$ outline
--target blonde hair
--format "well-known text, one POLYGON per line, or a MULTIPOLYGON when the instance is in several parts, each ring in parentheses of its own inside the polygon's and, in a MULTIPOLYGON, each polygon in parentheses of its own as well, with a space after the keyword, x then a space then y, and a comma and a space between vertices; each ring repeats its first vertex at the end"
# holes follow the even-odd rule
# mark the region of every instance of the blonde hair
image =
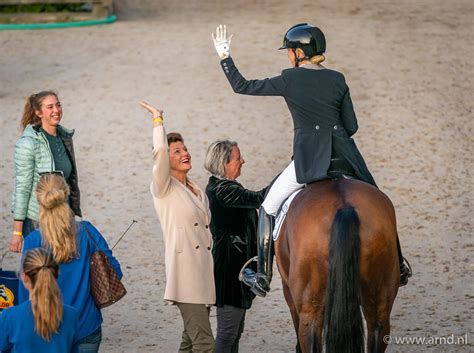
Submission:
POLYGON ((310 62, 317 65, 321 63, 325 60, 325 56, 321 54, 317 55, 316 55, 310 58, 310 62))
POLYGON ((41 119, 36 115, 36 111, 40 110, 42 102, 46 97, 50 96, 54 96, 58 99, 57 93, 53 91, 49 90, 50 91, 42 91, 38 93, 30 95, 27 99, 26 103, 25 103, 23 115, 20 124, 23 130, 30 124, 35 125, 41 125, 41 119))
POLYGON ((50 248, 55 261, 59 263, 69 262, 74 259, 77 255, 76 229, 73 212, 68 204, 69 188, 61 175, 52 173, 41 176, 36 189, 37 198, 40 206, 39 211, 39 227, 41 232, 44 245, 50 248))
POLYGON ((225 140, 219 140, 212 143, 208 148, 207 153, 205 159, 204 167, 212 174, 219 177, 224 178, 226 171, 226 166, 231 159, 232 148, 238 146, 237 142, 233 141, 225 140))
POLYGON ((60 290, 56 281, 59 274, 59 268, 58 263, 54 261, 51 253, 41 248, 36 248, 25 253, 23 260, 23 272, 30 280, 32 286, 30 296, 33 314, 35 322, 35 330, 45 341, 50 341, 52 334, 58 333, 63 314, 63 304, 60 290))

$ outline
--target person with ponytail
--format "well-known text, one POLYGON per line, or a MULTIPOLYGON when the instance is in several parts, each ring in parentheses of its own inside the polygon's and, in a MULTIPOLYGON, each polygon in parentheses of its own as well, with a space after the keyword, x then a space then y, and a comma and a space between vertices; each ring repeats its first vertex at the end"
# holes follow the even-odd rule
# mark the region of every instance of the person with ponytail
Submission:
POLYGON ((37 227, 39 206, 35 196, 35 189, 41 173, 55 171, 63 174, 70 189, 69 203, 75 215, 82 217, 80 205, 80 193, 78 185, 78 179, 72 137, 75 131, 67 129, 60 125, 63 113, 61 104, 56 93, 52 91, 43 91, 28 97, 24 109, 21 125, 23 132, 15 147, 14 159, 15 167, 15 183, 12 200, 12 211, 14 220, 13 227, 13 232, 10 244, 10 251, 20 252, 23 238, 37 227))
POLYGON ((53 258, 52 254, 44 249, 39 248, 24 252, 21 279, 29 294, 28 300, 19 305, 3 311, 0 315, 0 351, 10 350, 14 353, 19 352, 31 352, 54 353, 77 352, 78 344, 78 311, 71 306, 63 304, 60 290, 56 281, 59 273, 59 265, 53 258))
MULTIPOLYGON (((244 273, 243 282, 248 285, 255 294, 264 297, 269 290, 272 273, 272 220, 284 200, 306 184, 326 179, 355 178, 377 187, 375 182, 361 154, 352 137, 358 131, 358 125, 347 83, 343 74, 337 71, 326 68, 321 64, 325 60, 326 42, 324 34, 318 27, 305 23, 300 23, 289 28, 283 39, 283 44, 279 49, 286 50, 291 67, 282 71, 281 75, 261 80, 246 80, 239 71, 230 55, 230 46, 232 35, 228 37, 226 26, 219 25, 212 36, 216 50, 221 60, 221 66, 234 92, 247 95, 264 96, 280 96, 284 98, 292 117, 294 126, 293 159, 271 186, 259 211, 258 233, 259 253, 258 270, 255 274, 251 269, 244 273)), ((406 285, 412 274, 410 268, 405 263, 397 238, 400 266, 400 286, 406 285)))
MULTIPOLYGON (((39 228, 26 237, 23 246, 23 252, 40 247, 49 250, 54 261, 59 264, 58 286, 61 291, 64 303, 75 308, 79 314, 78 322, 79 328, 79 352, 98 352, 102 336, 101 326, 102 322, 101 310, 95 305, 90 290, 90 255, 98 248, 104 251, 119 277, 122 277, 120 265, 113 255, 105 240, 97 229, 89 221, 76 222, 69 204, 69 188, 62 175, 55 173, 49 173, 41 176, 36 187, 36 194, 39 205, 39 228)), ((20 303, 28 299, 28 294, 26 286, 20 285, 19 298, 20 303)))

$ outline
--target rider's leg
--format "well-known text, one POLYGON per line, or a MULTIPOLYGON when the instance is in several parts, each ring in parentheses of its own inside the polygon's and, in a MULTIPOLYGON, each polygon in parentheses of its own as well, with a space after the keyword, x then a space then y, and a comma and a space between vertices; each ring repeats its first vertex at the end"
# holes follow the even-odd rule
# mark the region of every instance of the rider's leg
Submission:
POLYGON ((275 216, 282 202, 287 198, 295 191, 302 188, 304 185, 297 182, 294 161, 292 161, 279 176, 275 181, 271 187, 262 205, 268 215, 275 216))
POLYGON ((243 282, 248 285, 255 294, 261 296, 265 296, 270 289, 269 285, 272 277, 273 253, 273 243, 272 239, 273 223, 272 215, 274 217, 281 203, 295 191, 305 186, 296 182, 296 175, 293 160, 276 180, 270 189, 259 211, 259 216, 257 233, 258 241, 258 262, 256 275, 254 272, 248 269, 244 272, 243 282))
POLYGON ((243 273, 242 281, 249 286, 252 292, 258 296, 265 297, 267 293, 270 289, 269 285, 272 277, 273 253, 273 238, 272 240, 273 217, 266 213, 263 207, 260 207, 257 233, 258 248, 257 246, 258 254, 257 273, 247 267, 243 273))
POLYGON ((397 247, 399 260, 400 268, 400 287, 406 285, 408 282, 408 278, 412 277, 412 271, 410 266, 407 260, 403 257, 399 240, 398 233, 397 234, 397 239, 396 237, 397 243, 397 247))

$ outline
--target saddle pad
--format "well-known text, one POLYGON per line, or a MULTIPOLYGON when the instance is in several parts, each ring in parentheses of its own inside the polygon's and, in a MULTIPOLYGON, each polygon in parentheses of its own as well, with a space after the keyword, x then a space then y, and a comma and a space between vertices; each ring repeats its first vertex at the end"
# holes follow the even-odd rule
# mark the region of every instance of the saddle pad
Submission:
POLYGON ((290 206, 292 201, 294 198, 302 189, 299 189, 289 196, 284 203, 281 208, 276 217, 273 232, 273 240, 275 241, 278 239, 281 227, 286 217, 286 214, 290 206))

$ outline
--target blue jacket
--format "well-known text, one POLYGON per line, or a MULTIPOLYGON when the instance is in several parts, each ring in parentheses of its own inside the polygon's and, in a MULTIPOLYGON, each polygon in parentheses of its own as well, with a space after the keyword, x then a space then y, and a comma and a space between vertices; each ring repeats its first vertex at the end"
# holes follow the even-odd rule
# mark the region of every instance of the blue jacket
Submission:
MULTIPOLYGON (((90 254, 95 251, 95 246, 89 239, 85 230, 84 226, 86 226, 90 234, 100 249, 104 251, 120 278, 122 277, 120 265, 117 260, 113 257, 112 252, 109 248, 106 241, 95 227, 89 221, 83 221, 77 224, 77 235, 78 255, 79 257, 70 262, 60 264, 59 276, 57 280, 62 293, 64 303, 73 307, 79 311, 79 338, 81 339, 89 335, 101 326, 102 320, 102 316, 100 311, 95 304, 90 292, 90 254)), ((24 240, 23 253, 33 248, 42 247, 41 234, 39 230, 35 230, 24 240)), ((20 283, 19 294, 19 303, 25 302, 28 298, 28 290, 20 283)))
POLYGON ((11 349, 11 353, 29 353, 33 352, 50 353, 55 353, 78 352, 78 311, 71 307, 66 305, 63 306, 63 316, 58 333, 52 335, 50 342, 46 341, 35 332, 35 322, 30 300, 29 300, 20 305, 12 307, 0 313, 0 351, 11 349))

